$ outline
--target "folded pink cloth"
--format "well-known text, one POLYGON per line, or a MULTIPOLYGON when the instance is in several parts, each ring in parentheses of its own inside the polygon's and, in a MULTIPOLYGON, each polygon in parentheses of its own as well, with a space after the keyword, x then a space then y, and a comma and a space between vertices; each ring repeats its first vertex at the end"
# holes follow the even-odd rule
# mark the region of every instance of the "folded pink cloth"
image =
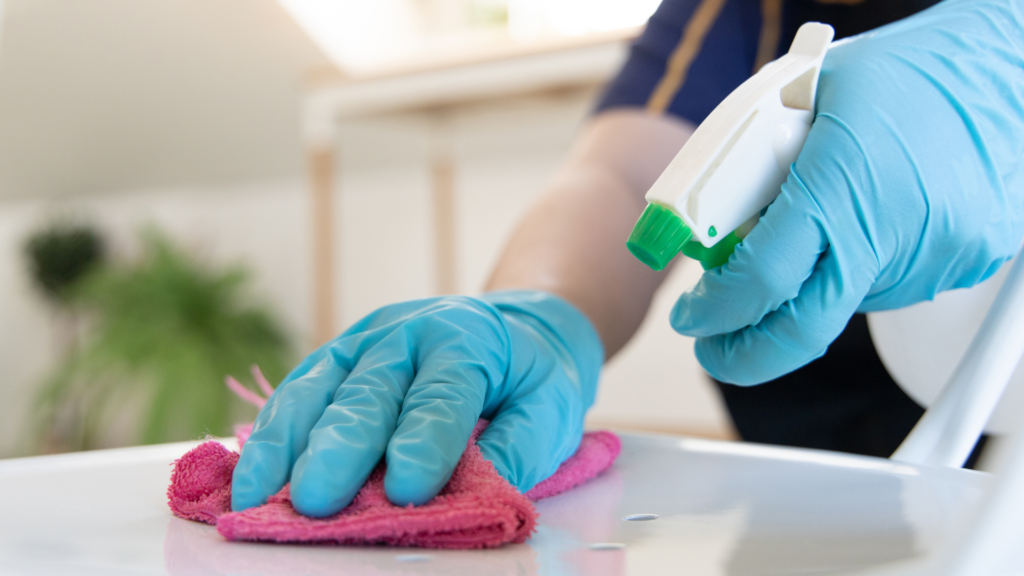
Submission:
MULTIPOLYGON (((614 433, 602 431, 585 434, 578 450, 554 474, 523 495, 499 475, 491 463, 483 458, 475 440, 487 423, 481 420, 474 431, 468 445, 449 482, 437 497, 419 507, 400 507, 390 503, 385 496, 383 483, 385 468, 383 463, 376 468, 350 505, 335 515, 320 519, 302 516, 291 507, 288 485, 262 506, 236 513, 230 511, 231 475, 239 456, 215 441, 205 442, 176 461, 168 492, 169 505, 175 516, 216 525, 219 532, 228 539, 285 542, 316 542, 346 544, 379 544, 459 549, 486 548, 525 541, 534 530, 538 514, 531 502, 557 494, 584 482, 610 467, 620 450, 620 441, 614 433)), ((252 425, 236 428, 241 445, 248 437, 252 425)))

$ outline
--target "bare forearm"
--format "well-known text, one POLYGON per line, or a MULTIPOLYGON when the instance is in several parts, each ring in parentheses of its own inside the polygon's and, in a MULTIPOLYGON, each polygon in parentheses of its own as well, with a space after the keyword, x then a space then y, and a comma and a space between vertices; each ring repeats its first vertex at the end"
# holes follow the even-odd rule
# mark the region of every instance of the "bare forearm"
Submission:
POLYGON ((636 331, 667 271, 654 272, 635 259, 625 247, 625 241, 645 205, 644 194, 692 132, 692 126, 662 117, 650 117, 640 111, 624 111, 603 114, 595 119, 583 130, 571 155, 541 200, 533 207, 514 233, 487 285, 486 290, 521 288, 543 290, 559 295, 577 306, 590 318, 601 336, 608 358, 618 351, 636 331))
POLYGON ((631 256, 625 246, 625 240, 643 206, 623 192, 619 183, 576 169, 572 174, 563 175, 541 202, 534 206, 511 239, 486 289, 526 288, 542 290, 559 295, 577 306, 590 318, 601 337, 608 357, 620 349, 637 329, 665 272, 654 272, 631 256))

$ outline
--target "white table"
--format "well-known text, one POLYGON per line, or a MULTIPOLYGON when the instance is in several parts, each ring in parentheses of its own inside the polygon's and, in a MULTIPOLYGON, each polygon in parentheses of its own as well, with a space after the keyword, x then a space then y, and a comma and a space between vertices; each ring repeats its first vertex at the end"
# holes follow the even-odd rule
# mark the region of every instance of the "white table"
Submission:
POLYGON ((977 472, 905 465, 885 460, 823 452, 664 436, 623 434, 623 452, 613 469, 583 487, 539 503, 540 527, 528 543, 484 551, 452 551, 233 543, 223 540, 213 527, 174 518, 167 508, 165 494, 172 461, 197 443, 186 443, 0 461, 0 574, 344 575, 415 574, 531 575, 776 574, 818 573, 878 565, 928 553, 982 495, 991 477, 977 472), (648 521, 624 521, 627 514, 658 514, 660 518, 648 521), (593 549, 595 543, 624 544, 625 548, 593 549))

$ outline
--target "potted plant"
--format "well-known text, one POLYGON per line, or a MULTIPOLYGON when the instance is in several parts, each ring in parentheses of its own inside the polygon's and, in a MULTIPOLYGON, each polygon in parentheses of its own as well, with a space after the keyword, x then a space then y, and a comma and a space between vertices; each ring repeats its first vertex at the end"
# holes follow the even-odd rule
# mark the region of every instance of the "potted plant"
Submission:
MULTIPOLYGON (((121 444, 154 443, 192 439, 208 434, 228 435, 232 423, 252 418, 251 408, 237 399, 224 385, 225 375, 247 375, 250 364, 258 364, 272 382, 282 378, 292 359, 286 335, 265 308, 252 301, 246 289, 247 274, 240 266, 218 269, 200 264, 158 232, 150 230, 142 234, 143 254, 136 262, 117 264, 95 262, 60 289, 59 306, 70 307, 85 318, 79 344, 69 347, 63 359, 42 386, 35 405, 34 433, 37 450, 47 452, 95 448, 121 444)), ((33 238, 28 244, 34 262, 40 251, 32 247, 46 243, 33 238)), ((37 274, 41 286, 44 278, 37 274)))

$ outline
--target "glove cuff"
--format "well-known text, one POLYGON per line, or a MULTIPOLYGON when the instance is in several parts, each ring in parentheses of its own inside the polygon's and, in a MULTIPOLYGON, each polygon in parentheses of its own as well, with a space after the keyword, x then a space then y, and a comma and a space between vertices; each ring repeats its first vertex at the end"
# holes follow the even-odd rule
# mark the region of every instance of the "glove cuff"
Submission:
POLYGON ((587 316, 575 306, 562 298, 546 292, 533 290, 509 290, 485 293, 479 298, 505 313, 513 313, 527 316, 553 336, 568 353, 575 365, 581 386, 586 395, 586 407, 592 405, 596 392, 597 384, 604 358, 603 344, 595 328, 587 316))

